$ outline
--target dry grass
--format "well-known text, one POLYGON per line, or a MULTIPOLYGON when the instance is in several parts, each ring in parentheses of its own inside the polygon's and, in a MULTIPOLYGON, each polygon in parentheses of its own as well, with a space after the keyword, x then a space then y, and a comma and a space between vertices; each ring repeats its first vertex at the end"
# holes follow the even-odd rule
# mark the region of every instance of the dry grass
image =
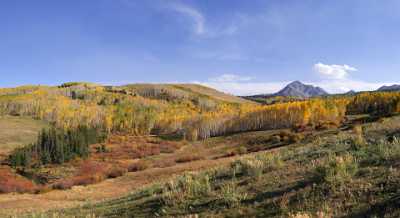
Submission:
POLYGON ((77 186, 67 190, 57 190, 37 195, 30 194, 18 195, 4 194, 0 196, 0 217, 12 214, 26 212, 39 212, 51 209, 63 208, 67 208, 81 205, 88 202, 98 202, 107 199, 111 199, 123 196, 139 188, 143 187, 156 181, 166 181, 173 175, 179 174, 185 172, 207 169, 229 163, 233 159, 227 158, 223 159, 213 160, 203 160, 176 165, 174 161, 174 166, 162 168, 150 168, 146 170, 127 174, 121 177, 111 180, 106 180, 100 183, 86 186, 77 186))
POLYGON ((24 146, 35 141, 37 137, 37 135, 41 129, 47 126, 45 122, 32 119, 28 117, 19 117, 7 116, 1 117, 0 115, 0 156, 8 153, 14 149, 18 147, 24 146))
POLYGON ((185 154, 180 156, 174 160, 178 163, 183 163, 195 161, 203 159, 205 159, 205 158, 198 154, 185 154))

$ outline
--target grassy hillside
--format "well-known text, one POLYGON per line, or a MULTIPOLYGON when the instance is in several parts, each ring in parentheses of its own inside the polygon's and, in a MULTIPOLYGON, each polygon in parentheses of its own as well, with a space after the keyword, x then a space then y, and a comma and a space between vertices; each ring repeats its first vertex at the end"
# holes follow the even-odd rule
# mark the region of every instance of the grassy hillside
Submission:
MULTIPOLYGON (((398 217, 400 213, 399 204, 400 174, 398 170, 400 154, 399 125, 400 117, 383 119, 379 122, 363 124, 350 130, 322 132, 301 142, 269 151, 252 154, 235 159, 208 170, 184 174, 139 190, 124 197, 67 210, 53 211, 48 214, 61 214, 66 217, 86 217, 90 215, 97 217, 183 217, 191 216, 210 217, 367 217, 398 217)), ((252 137, 242 133, 241 137, 252 137)))
MULTIPOLYGON (((42 132, 36 143, 13 151, 9 158, 3 160, 0 169, 0 216, 29 214, 33 212, 50 211, 43 216, 55 213, 72 216, 131 217, 136 214, 145 217, 163 216, 169 217, 186 216, 199 214, 206 217, 241 217, 245 215, 253 217, 307 217, 320 215, 337 217, 350 216, 356 211, 362 216, 368 212, 376 213, 383 207, 389 216, 395 216, 392 201, 397 199, 396 172, 398 149, 400 98, 400 93, 364 93, 353 96, 311 99, 300 101, 280 101, 267 105, 250 103, 202 86, 181 84, 139 84, 110 87, 87 83, 66 83, 56 87, 29 86, 10 89, 0 89, 0 113, 6 120, 2 133, 6 135, 11 120, 29 116, 50 124, 49 130, 42 132), (365 208, 372 205, 379 208, 369 211, 365 208), (388 172, 382 178, 381 172, 388 172)), ((13 128, 19 131, 29 127, 22 122, 13 128)), ((26 137, 30 134, 20 133, 14 137, 26 137)))
POLYGON ((204 86, 196 84, 130 84, 132 85, 123 86, 123 88, 127 88, 137 93, 142 96, 147 97, 151 97, 161 99, 165 98, 172 99, 189 99, 193 100, 201 98, 206 99, 214 100, 229 103, 236 103, 240 104, 245 103, 254 104, 254 102, 238 97, 218 91, 214 89, 204 86))
POLYGON ((0 155, 4 155, 8 153, 14 149, 18 147, 24 146, 35 141, 38 133, 43 128, 49 126, 45 122, 32 119, 33 118, 25 117, 0 116, 0 155))

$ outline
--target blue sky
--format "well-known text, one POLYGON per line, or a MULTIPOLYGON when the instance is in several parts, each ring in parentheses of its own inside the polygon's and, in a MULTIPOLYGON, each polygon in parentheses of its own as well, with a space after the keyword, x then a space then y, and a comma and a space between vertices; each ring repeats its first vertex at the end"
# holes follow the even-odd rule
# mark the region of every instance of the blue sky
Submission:
POLYGON ((236 0, 61 0, 10 0, 0 2, 0 86, 5 87, 27 84, 46 84, 53 85, 68 81, 88 81, 109 84, 122 84, 140 82, 194 82, 208 85, 233 94, 244 94, 267 93, 276 91, 289 81, 298 80, 321 86, 331 92, 342 92, 350 90, 370 90, 385 84, 400 82, 400 12, 400 0, 254 0, 250 1, 236 0))

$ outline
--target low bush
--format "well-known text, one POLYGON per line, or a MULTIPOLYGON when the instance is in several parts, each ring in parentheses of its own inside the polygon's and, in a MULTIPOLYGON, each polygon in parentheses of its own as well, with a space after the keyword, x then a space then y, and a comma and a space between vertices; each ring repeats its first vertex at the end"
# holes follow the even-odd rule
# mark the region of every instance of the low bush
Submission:
POLYGON ((247 199, 247 194, 239 191, 239 190, 235 182, 233 181, 231 182, 229 182, 222 185, 218 193, 218 200, 229 208, 234 207, 240 204, 243 200, 247 199))
POLYGON ((128 166, 128 172, 133 172, 142 171, 148 168, 149 168, 149 163, 148 163, 145 161, 139 161, 134 163, 133 163, 128 166))
POLYGON ((190 205, 191 202, 196 200, 201 199, 210 195, 212 191, 211 182, 211 177, 206 173, 198 173, 200 174, 190 173, 192 174, 187 173, 172 180, 166 183, 164 189, 163 189, 161 198, 163 203, 170 206, 182 206, 186 207, 190 205))
POLYGON ((107 173, 107 178, 116 178, 122 176, 127 173, 127 169, 120 167, 115 166, 111 168, 107 173))
POLYGON ((176 163, 183 163, 190 162, 198 160, 204 159, 203 157, 198 154, 183 154, 185 155, 181 155, 181 156, 175 159, 176 163))
POLYGON ((176 165, 176 164, 175 160, 171 159, 160 159, 162 160, 158 160, 154 163, 154 167, 163 168, 170 167, 176 165))
POLYGON ((31 181, 27 179, 12 172, 11 169, 5 168, 4 169, 0 169, 0 193, 4 193, 19 192, 17 193, 33 192, 36 190, 37 186, 31 181))
POLYGON ((350 182, 355 174, 357 173, 358 169, 358 164, 352 155, 348 154, 341 156, 330 156, 325 160, 320 163, 315 169, 314 175, 315 181, 321 184, 326 185, 333 191, 340 189, 348 182, 350 182))
POLYGON ((240 173, 246 176, 249 176, 257 178, 261 177, 263 173, 264 167, 264 166, 263 162, 254 158, 245 158, 247 159, 242 159, 235 161, 231 164, 231 166, 234 171, 234 173, 232 174, 240 173))
POLYGON ((159 155, 161 153, 160 149, 158 145, 146 145, 142 146, 138 146, 136 150, 135 149, 135 154, 133 158, 143 158, 148 156, 159 155))
POLYGON ((90 161, 86 161, 81 164, 80 168, 75 176, 56 182, 52 187, 55 189, 68 189, 73 186, 82 185, 87 185, 97 183, 102 181, 108 178, 114 178, 121 175, 119 168, 114 167, 110 167, 109 165, 97 162, 90 161))
POLYGON ((366 143, 365 139, 363 135, 363 130, 362 126, 358 125, 355 125, 353 128, 353 132, 354 136, 352 137, 351 144, 352 148, 356 150, 359 149, 365 145, 366 143))
POLYGON ((361 163, 372 165, 381 165, 388 164, 399 159, 400 159, 400 141, 396 138, 391 141, 385 140, 380 140, 375 143, 367 143, 363 146, 354 151, 354 155, 359 158, 361 163))
POLYGON ((181 147, 181 145, 177 143, 168 142, 164 142, 160 144, 159 143, 160 152, 163 153, 173 153, 181 147))
POLYGON ((244 158, 237 160, 232 163, 231 164, 232 174, 234 175, 238 173, 243 175, 252 177, 257 178, 261 177, 264 172, 277 169, 283 166, 285 164, 284 163, 279 154, 270 153, 266 153, 264 154, 260 154, 253 157, 248 158, 244 158))

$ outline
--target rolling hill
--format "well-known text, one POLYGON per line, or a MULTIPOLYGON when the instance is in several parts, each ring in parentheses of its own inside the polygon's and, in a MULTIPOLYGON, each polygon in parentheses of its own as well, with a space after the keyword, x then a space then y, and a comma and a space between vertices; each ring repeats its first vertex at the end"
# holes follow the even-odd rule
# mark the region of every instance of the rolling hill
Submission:
POLYGON ((200 85, 196 84, 131 84, 129 85, 122 86, 119 88, 127 89, 134 92, 139 94, 141 96, 153 98, 166 99, 194 99, 199 98, 215 100, 230 103, 240 103, 238 104, 247 103, 254 103, 254 102, 232 95, 221 92, 215 89, 200 85))

